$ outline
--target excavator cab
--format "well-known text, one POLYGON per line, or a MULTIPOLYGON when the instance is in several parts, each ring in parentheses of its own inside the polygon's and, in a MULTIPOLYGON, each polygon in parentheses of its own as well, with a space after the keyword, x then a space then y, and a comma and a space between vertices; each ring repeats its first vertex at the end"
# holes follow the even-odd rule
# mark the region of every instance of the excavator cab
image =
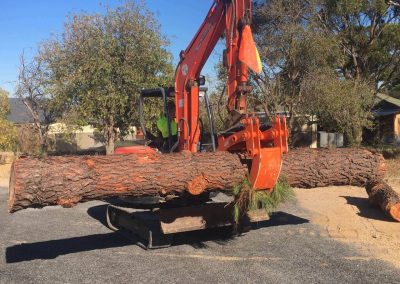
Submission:
POLYGON ((146 146, 149 145, 150 147, 157 148, 163 152, 172 152, 175 143, 172 131, 171 121, 168 119, 166 120, 168 129, 168 137, 165 142, 163 141, 159 141, 159 135, 154 135, 146 126, 145 107, 146 103, 149 103, 149 100, 156 100, 161 101, 162 109, 162 115, 168 118, 169 116, 169 110, 168 103, 174 100, 174 88, 165 88, 161 87, 159 88, 144 89, 140 92, 139 101, 139 106, 140 125, 145 137, 146 141, 146 146))
POLYGON ((151 107, 152 103, 156 106, 161 106, 160 114, 169 117, 169 112, 168 103, 174 100, 174 88, 171 87, 167 88, 159 87, 161 88, 153 88, 141 90, 139 98, 138 109, 140 126, 143 132, 145 141, 144 146, 129 146, 116 148, 114 154, 150 154, 158 152, 156 151, 165 152, 173 152, 175 143, 172 131, 170 120, 167 119, 168 129, 168 138, 164 140, 158 133, 153 133, 147 126, 146 122, 150 120, 156 124, 157 118, 151 117, 153 118, 146 117, 145 112, 146 105, 151 107))
MULTIPOLYGON (((140 93, 138 106, 140 125, 146 140, 145 145, 150 147, 159 149, 162 152, 170 153, 175 151, 177 146, 176 142, 176 137, 172 130, 172 125, 170 120, 167 120, 168 128, 168 137, 163 145, 158 141, 160 137, 151 132, 146 126, 149 118, 145 115, 146 104, 150 103, 150 100, 159 100, 162 105, 162 114, 166 117, 170 117, 170 109, 168 106, 170 102, 174 102, 175 97, 174 92, 174 88, 170 87, 166 88, 160 86, 159 88, 143 89, 140 93)), ((209 141, 204 142, 205 129, 203 129, 203 123, 201 123, 201 129, 202 135, 201 142, 199 145, 199 151, 204 151, 206 148, 212 151, 216 151, 216 136, 214 126, 214 120, 208 95, 207 93, 208 89, 205 87, 200 87, 200 94, 206 111, 209 129, 207 131, 210 137, 209 141)), ((204 76, 201 76, 201 80, 205 80, 204 76)))

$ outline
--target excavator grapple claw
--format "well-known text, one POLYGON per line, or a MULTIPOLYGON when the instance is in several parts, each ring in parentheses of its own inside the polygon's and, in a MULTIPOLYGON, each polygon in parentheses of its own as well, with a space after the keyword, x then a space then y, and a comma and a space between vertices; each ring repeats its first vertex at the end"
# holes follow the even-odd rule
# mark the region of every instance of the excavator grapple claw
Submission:
POLYGON ((288 151, 288 146, 287 142, 288 132, 286 124, 286 118, 282 116, 276 116, 273 120, 272 127, 264 131, 260 130, 259 118, 255 116, 245 118, 241 121, 244 126, 243 130, 235 133, 227 137, 219 136, 219 146, 218 150, 229 151, 239 151, 244 148, 248 157, 252 159, 251 165, 249 171, 249 180, 255 190, 272 190, 280 174, 282 162, 282 155, 288 151))
POLYGON ((250 135, 250 139, 246 140, 246 148, 248 152, 252 157, 249 180, 255 190, 272 190, 280 174, 282 163, 282 155, 288 151, 287 140, 288 132, 286 126, 286 117, 275 116, 271 128, 262 132, 259 127, 259 121, 257 117, 248 118, 246 122, 249 126, 248 128, 251 133, 250 135))
POLYGON ((249 178, 250 182, 255 190, 272 190, 279 176, 281 169, 282 161, 282 157, 281 152, 279 148, 264 148, 252 159, 252 163, 249 178))

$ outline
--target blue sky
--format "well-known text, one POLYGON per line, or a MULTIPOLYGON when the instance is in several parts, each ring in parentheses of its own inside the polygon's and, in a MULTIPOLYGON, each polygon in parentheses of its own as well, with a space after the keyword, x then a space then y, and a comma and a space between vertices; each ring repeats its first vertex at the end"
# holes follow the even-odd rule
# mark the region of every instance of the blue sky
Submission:
MULTIPOLYGON (((52 34, 61 33, 68 14, 82 12, 104 12, 104 6, 114 7, 119 5, 122 1, 114 0, 0 0, 0 87, 13 94, 15 83, 18 73, 19 57, 22 51, 28 56, 34 51, 40 42, 47 39, 52 34)), ((205 17, 213 1, 209 0, 147 0, 147 5, 154 13, 161 25, 163 33, 169 37, 171 41, 170 50, 174 57, 174 62, 177 62, 180 50, 185 49, 201 24, 205 17)), ((211 82, 216 77, 212 67, 221 55, 221 46, 214 51, 202 74, 208 75, 211 82)))

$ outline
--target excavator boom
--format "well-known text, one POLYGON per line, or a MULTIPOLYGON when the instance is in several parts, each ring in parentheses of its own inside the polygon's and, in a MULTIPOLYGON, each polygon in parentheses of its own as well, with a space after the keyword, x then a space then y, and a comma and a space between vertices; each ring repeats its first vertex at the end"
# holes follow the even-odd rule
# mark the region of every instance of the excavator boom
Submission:
POLYGON ((225 151, 243 152, 252 160, 250 170, 250 181, 255 189, 272 189, 279 175, 282 155, 288 151, 286 122, 284 117, 276 117, 270 129, 261 132, 258 117, 247 112, 247 96, 251 94, 252 89, 248 83, 248 69, 261 74, 261 61, 251 32, 252 0, 214 0, 212 5, 204 21, 196 34, 186 49, 180 53, 180 61, 176 69, 175 80, 176 117, 179 128, 178 149, 181 151, 185 150, 193 152, 197 152, 200 135, 199 106, 199 87, 201 83, 200 72, 221 37, 225 36, 224 64, 227 69, 228 78, 227 85, 227 109, 230 115, 229 125, 234 126, 239 123, 243 126, 241 131, 235 132, 230 135, 222 135, 218 137, 218 150, 225 151))

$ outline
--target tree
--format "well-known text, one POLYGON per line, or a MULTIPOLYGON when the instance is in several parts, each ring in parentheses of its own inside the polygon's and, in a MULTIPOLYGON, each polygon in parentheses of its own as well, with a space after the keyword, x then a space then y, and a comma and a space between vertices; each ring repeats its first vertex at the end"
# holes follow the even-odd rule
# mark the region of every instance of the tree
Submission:
POLYGON ((16 132, 15 128, 11 122, 7 121, 7 115, 10 111, 10 107, 8 99, 8 93, 4 90, 0 88, 0 134, 1 132, 0 139, 0 150, 14 150, 16 145, 16 132))
POLYGON ((399 22, 400 18, 399 7, 391 1, 383 0, 352 0, 346 1, 324 0, 320 1, 319 8, 316 15, 321 27, 327 35, 334 35, 338 40, 342 51, 345 56, 345 60, 338 66, 342 76, 348 79, 354 79, 374 82, 376 90, 388 90, 392 87, 395 79, 399 77, 400 69, 400 29, 399 22))
POLYGON ((344 133, 346 142, 349 146, 359 146, 362 141, 362 129, 371 127, 373 118, 372 109, 374 102, 374 87, 366 82, 360 80, 352 79, 345 80, 339 78, 334 70, 319 70, 308 74, 302 83, 302 87, 307 104, 304 105, 305 111, 311 115, 317 115, 320 127, 327 131, 344 133))
POLYGON ((40 51, 29 63, 22 52, 20 60, 19 74, 16 87, 16 94, 23 102, 33 120, 33 127, 39 138, 42 154, 47 154, 49 140, 48 135, 50 124, 54 123, 62 114, 51 90, 47 67, 46 63, 43 59, 40 51))
MULTIPOLYGON (((133 122, 137 122, 138 113, 136 108, 131 108, 140 89, 147 87, 165 86, 170 84, 173 72, 171 54, 165 49, 169 43, 161 33, 159 25, 153 14, 141 3, 132 1, 114 9, 107 9, 106 14, 88 14, 84 13, 70 17, 64 28, 62 35, 46 42, 43 46, 43 57, 49 69, 53 86, 52 90, 58 99, 79 116, 79 124, 90 124, 103 132, 107 154, 112 154, 114 150, 114 143, 120 131, 126 131, 133 122)), ((159 115, 159 110, 152 110, 159 115)))
POLYGON ((343 131, 349 144, 360 144, 362 127, 370 127, 372 117, 373 95, 378 91, 398 92, 400 79, 400 32, 398 7, 386 4, 383 0, 374 1, 362 0, 339 1, 333 0, 315 0, 287 1, 267 0, 259 1, 255 7, 254 28, 264 66, 264 73, 254 78, 257 94, 265 109, 271 112, 276 111, 276 105, 282 105, 289 114, 289 129, 293 126, 293 117, 309 114, 317 114, 321 126, 330 131, 343 131))
POLYGON ((1 119, 5 119, 7 115, 10 111, 10 107, 8 99, 8 92, 0 88, 0 117, 1 119))
POLYGON ((304 107, 306 103, 302 83, 309 73, 320 68, 334 68, 342 58, 336 40, 333 36, 326 36, 316 25, 314 19, 316 11, 316 4, 311 1, 304 0, 300 1, 290 1, 271 0, 258 2, 255 6, 253 26, 263 65, 263 72, 260 76, 253 74, 252 82, 255 87, 256 97, 269 118, 275 114, 279 106, 283 107, 289 114, 288 127, 293 128, 294 120, 296 116, 305 114, 304 107))

